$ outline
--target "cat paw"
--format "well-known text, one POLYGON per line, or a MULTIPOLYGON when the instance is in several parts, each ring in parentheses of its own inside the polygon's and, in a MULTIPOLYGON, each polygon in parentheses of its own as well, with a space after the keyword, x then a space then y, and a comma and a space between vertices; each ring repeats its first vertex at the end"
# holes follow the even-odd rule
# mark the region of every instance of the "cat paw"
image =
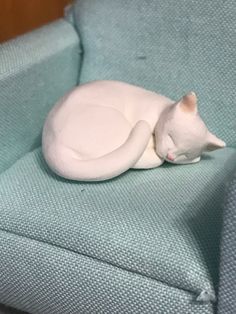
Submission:
POLYGON ((158 156, 154 150, 155 149, 147 149, 143 154, 136 164, 134 165, 133 169, 146 169, 155 168, 160 166, 164 163, 164 159, 162 159, 158 156))

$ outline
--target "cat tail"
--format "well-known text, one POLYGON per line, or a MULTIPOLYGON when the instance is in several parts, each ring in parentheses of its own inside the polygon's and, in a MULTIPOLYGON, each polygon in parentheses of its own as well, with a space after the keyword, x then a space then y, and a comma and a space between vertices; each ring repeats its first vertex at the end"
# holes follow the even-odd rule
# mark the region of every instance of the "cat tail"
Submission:
POLYGON ((152 133, 150 126, 146 121, 140 120, 131 131, 125 143, 110 153, 98 158, 87 160, 79 160, 76 152, 66 147, 59 147, 52 161, 46 157, 53 154, 44 154, 45 159, 52 170, 60 176, 68 179, 82 181, 101 181, 113 178, 121 174, 134 166, 142 155, 146 148, 152 133))

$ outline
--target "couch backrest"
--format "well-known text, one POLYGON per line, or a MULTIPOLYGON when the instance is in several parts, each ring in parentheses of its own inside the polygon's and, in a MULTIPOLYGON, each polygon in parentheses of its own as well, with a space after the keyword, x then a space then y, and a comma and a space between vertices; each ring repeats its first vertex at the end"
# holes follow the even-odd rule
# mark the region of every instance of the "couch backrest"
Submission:
POLYGON ((236 145, 236 0, 201 0, 197 1, 181 0, 176 1, 170 0, 79 0, 75 6, 75 18, 81 38, 84 51, 84 57, 81 72, 80 81, 84 82, 97 79, 117 79, 140 85, 168 96, 174 99, 178 99, 186 92, 192 90, 196 91, 199 101, 200 113, 210 129, 227 142, 229 146, 236 145))

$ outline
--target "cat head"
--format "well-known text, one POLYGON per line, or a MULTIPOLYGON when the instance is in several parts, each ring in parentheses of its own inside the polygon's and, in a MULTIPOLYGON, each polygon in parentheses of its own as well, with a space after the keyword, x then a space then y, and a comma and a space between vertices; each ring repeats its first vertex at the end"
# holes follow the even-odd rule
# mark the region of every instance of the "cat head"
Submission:
POLYGON ((162 114, 156 126, 155 133, 156 147, 156 151, 159 156, 169 162, 177 164, 184 164, 198 162, 202 153, 205 151, 212 151, 227 146, 224 142, 208 131, 207 127, 199 115, 197 107, 197 96, 192 92, 183 97, 180 101, 165 110, 162 114))

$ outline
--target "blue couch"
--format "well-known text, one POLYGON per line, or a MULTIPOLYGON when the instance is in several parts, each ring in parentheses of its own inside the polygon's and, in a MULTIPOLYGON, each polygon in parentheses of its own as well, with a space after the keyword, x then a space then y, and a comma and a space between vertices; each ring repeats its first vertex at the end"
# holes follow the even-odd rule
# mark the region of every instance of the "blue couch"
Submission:
POLYGON ((214 314, 218 307, 218 313, 233 314, 236 310, 235 292, 236 284, 235 268, 236 252, 236 187, 234 173, 236 169, 236 55, 235 50, 236 4, 234 0, 167 1, 155 0, 81 0, 75 2, 65 18, 5 43, 0 46, 0 302, 31 313, 56 314, 67 313, 214 314), (42 127, 47 114, 58 98, 78 84, 97 79, 110 79, 121 80, 153 90, 176 100, 191 89, 198 94, 200 112, 210 130, 227 142, 227 148, 205 155, 199 164, 178 166, 165 164, 159 168, 145 171, 131 170, 113 180, 97 183, 71 182, 58 177, 48 169, 43 158, 40 145, 42 127))

